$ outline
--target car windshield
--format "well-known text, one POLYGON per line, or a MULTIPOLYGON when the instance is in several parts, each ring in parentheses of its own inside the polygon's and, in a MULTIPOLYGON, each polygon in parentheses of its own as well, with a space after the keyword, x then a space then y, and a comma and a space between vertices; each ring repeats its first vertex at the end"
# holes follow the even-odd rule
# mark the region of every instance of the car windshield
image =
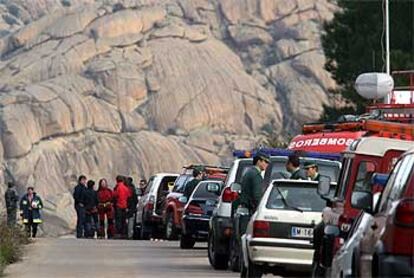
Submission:
MULTIPOLYGON (((315 161, 318 166, 318 172, 325 176, 329 176, 332 182, 336 182, 338 178, 340 171, 340 163, 336 161, 321 160, 309 158, 301 158, 300 161, 302 172, 302 176, 306 176, 303 170, 304 163, 307 161, 315 161)), ((278 159, 274 158, 271 163, 271 168, 266 171, 265 178, 268 181, 278 179, 289 178, 291 174, 287 172, 286 167, 287 157, 279 157, 278 159)))
MULTIPOLYGON (((207 187, 209 183, 201 183, 193 194, 192 198, 197 199, 219 199, 217 198, 221 195, 211 192, 207 191, 207 187)), ((219 183, 213 183, 216 184, 221 187, 219 183)))
POLYGON ((326 206, 326 202, 317 194, 317 184, 308 184, 298 183, 300 184, 278 185, 280 186, 274 185, 267 201, 266 208, 271 209, 281 209, 292 210, 293 206, 305 212, 310 212, 308 211, 316 212, 321 211, 326 206), (282 198, 281 193, 283 196, 282 198))

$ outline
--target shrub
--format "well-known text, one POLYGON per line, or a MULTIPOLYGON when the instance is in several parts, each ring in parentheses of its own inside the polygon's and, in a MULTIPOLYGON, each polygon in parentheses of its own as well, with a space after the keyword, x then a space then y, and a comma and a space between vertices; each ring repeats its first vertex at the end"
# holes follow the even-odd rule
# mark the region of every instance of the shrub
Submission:
POLYGON ((29 240, 27 236, 22 227, 16 225, 16 227, 12 228, 8 227, 5 222, 1 222, 0 225, 0 277, 6 265, 13 263, 19 260, 21 256, 22 252, 22 245, 29 243, 29 240))

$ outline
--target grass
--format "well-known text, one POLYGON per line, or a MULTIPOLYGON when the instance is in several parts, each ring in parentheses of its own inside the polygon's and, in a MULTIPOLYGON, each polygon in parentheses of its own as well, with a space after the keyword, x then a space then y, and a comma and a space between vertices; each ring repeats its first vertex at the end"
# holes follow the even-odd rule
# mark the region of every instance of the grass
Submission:
POLYGON ((17 225, 13 228, 8 227, 5 222, 1 222, 0 225, 0 276, 2 276, 4 269, 7 265, 18 261, 22 254, 22 246, 29 243, 27 236, 22 227, 17 225))

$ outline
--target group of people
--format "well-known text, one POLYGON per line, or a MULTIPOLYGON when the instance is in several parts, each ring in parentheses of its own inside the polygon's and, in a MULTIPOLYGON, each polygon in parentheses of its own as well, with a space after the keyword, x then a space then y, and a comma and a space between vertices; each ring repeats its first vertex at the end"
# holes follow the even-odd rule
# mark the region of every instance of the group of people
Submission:
MULTIPOLYGON (((78 177, 78 184, 75 186, 73 194, 75 208, 77 215, 76 238, 94 238, 95 234, 99 238, 120 238, 124 239, 133 237, 136 208, 138 200, 138 194, 132 177, 116 176, 116 184, 113 190, 109 188, 107 180, 103 179, 99 180, 97 192, 95 189, 95 181, 91 180, 87 180, 86 176, 82 175, 78 177)), ((140 182, 140 187, 141 191, 145 188, 146 182, 143 178, 140 182)))
POLYGON ((9 227, 13 227, 16 225, 17 215, 17 209, 20 208, 20 214, 23 224, 25 225, 28 236, 35 238, 37 234, 38 229, 38 225, 42 223, 41 212, 42 207, 43 209, 43 203, 40 197, 34 190, 33 186, 29 186, 26 193, 20 198, 13 182, 8 182, 8 188, 5 193, 6 208, 7 216, 7 224, 9 227))

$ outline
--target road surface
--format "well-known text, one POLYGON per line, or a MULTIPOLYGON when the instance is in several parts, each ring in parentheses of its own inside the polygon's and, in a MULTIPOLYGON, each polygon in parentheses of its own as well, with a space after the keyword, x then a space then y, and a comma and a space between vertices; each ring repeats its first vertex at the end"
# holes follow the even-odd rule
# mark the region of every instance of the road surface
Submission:
POLYGON ((239 277, 239 274, 228 271, 217 271, 212 269, 208 263, 206 244, 197 244, 194 250, 180 250, 178 241, 138 241, 116 240, 100 240, 67 238, 51 239, 41 238, 26 247, 25 254, 22 261, 8 267, 5 272, 6 277, 17 278, 29 278, 40 277, 44 278, 79 277, 166 277, 170 278, 175 277, 239 277))

